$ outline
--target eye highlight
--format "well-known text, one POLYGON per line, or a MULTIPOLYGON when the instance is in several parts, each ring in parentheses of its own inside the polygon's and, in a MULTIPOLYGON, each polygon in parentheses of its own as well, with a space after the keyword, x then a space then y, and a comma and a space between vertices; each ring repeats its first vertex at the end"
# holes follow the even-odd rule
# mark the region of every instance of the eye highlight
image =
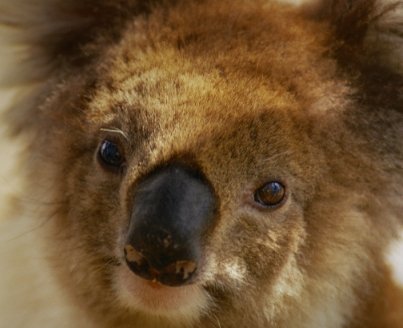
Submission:
POLYGON ((285 196, 285 187, 279 182, 275 181, 271 181, 261 187, 255 191, 254 196, 254 201, 266 207, 273 207, 278 205, 284 200, 285 196))
POLYGON ((113 143, 111 141, 105 140, 104 140, 99 150, 99 156, 102 162, 107 165, 115 167, 120 167, 123 162, 123 158, 119 151, 117 146, 113 143))

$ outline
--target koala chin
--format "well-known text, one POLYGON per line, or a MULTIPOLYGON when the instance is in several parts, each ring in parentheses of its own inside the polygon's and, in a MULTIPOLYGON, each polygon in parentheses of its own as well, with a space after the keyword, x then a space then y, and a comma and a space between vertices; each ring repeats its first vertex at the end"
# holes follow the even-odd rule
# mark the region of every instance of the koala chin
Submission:
POLYGON ((321 0, 301 4, 259 0, 0 0, 1 42, 9 55, 1 76, 2 86, 19 90, 10 106, 3 111, 1 120, 9 130, 2 143, 23 145, 18 160, 19 183, 10 184, 10 209, 0 225, 0 327, 9 328, 325 328, 403 328, 403 3, 378 0, 321 0))

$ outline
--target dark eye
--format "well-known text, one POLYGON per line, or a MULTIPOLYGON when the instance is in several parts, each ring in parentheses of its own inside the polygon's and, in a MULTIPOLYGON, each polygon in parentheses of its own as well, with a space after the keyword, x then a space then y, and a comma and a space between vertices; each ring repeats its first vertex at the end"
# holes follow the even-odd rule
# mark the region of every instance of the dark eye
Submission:
POLYGON ((122 156, 121 155, 118 150, 117 146, 113 143, 107 140, 104 140, 102 144, 99 151, 99 155, 102 161, 106 164, 111 166, 118 167, 122 164, 123 160, 122 156))
POLYGON ((285 190, 284 186, 280 183, 276 181, 272 181, 257 189, 254 195, 254 200, 264 206, 269 207, 275 206, 281 203, 285 196, 285 190))

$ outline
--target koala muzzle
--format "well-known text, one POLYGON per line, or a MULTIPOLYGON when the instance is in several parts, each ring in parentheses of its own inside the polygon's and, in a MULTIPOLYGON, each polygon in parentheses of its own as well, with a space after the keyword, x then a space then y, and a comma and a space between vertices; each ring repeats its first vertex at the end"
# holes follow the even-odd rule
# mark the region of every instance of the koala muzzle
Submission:
POLYGON ((202 175, 181 164, 173 164, 157 170, 140 183, 133 197, 133 202, 130 225, 124 249, 127 265, 135 274, 147 280, 152 280, 168 286, 178 286, 189 284, 199 265, 203 241, 206 231, 213 221, 215 202, 212 190, 202 175))

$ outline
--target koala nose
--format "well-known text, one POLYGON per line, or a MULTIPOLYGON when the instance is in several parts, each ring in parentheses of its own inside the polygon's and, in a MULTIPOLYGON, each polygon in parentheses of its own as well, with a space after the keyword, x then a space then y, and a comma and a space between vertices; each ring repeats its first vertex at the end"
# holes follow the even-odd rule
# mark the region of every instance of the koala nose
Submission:
POLYGON ((130 225, 124 249, 127 265, 135 274, 147 280, 153 280, 168 286, 180 286, 190 283, 192 277, 198 268, 203 238, 207 229, 213 220, 215 202, 212 190, 202 175, 181 164, 173 164, 157 170, 140 183, 133 197, 133 202, 130 225))

